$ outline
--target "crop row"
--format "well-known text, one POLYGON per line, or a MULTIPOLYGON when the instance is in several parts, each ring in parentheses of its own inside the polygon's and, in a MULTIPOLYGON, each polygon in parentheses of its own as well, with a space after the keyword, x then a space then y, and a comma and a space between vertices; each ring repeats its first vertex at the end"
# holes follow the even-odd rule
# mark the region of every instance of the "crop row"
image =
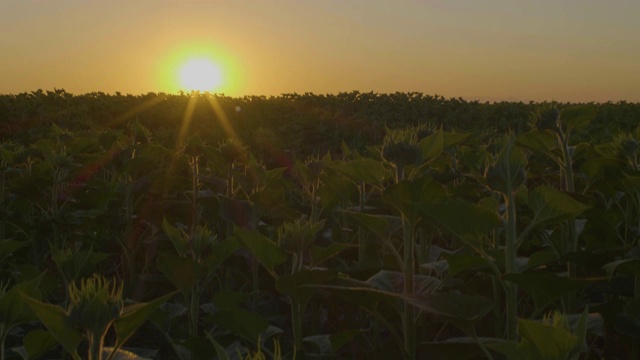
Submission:
POLYGON ((0 275, 0 337, 3 357, 107 358, 125 344, 144 356, 186 359, 250 357, 255 353, 282 358, 358 358, 374 352, 381 357, 492 358, 526 359, 638 358, 640 331, 640 173, 638 167, 640 131, 626 132, 600 143, 574 141, 573 135, 593 124, 595 106, 555 106, 535 106, 526 129, 488 138, 482 134, 449 131, 425 123, 385 130, 381 142, 355 149, 344 142, 339 150, 303 157, 268 142, 256 150, 240 138, 250 131, 231 121, 216 125, 223 135, 189 130, 189 115, 172 137, 134 121, 116 128, 92 127, 74 130, 53 124, 32 133, 30 143, 5 139, 0 150, 0 275))

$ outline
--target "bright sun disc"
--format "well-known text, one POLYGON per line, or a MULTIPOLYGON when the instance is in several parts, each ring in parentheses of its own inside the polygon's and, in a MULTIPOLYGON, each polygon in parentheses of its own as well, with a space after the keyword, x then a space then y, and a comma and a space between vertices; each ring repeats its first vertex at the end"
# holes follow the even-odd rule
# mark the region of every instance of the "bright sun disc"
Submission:
POLYGON ((222 73, 219 66, 211 60, 204 58, 195 58, 187 61, 180 66, 178 73, 179 82, 183 90, 188 91, 210 91, 212 92, 217 90, 223 85, 222 73))

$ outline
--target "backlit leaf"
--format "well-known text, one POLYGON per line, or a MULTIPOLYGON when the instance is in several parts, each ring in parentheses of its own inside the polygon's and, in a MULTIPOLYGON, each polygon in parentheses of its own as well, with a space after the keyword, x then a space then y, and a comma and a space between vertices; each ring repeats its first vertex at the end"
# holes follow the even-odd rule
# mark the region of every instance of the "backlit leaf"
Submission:
POLYGON ((439 129, 439 131, 426 137, 419 141, 418 145, 421 151, 422 162, 427 162, 431 160, 437 156, 443 151, 444 145, 444 140, 443 131, 439 129))
POLYGON ((63 308, 55 305, 42 302, 23 294, 22 298, 31 308, 43 325, 48 329, 50 333, 64 349, 76 359, 80 359, 76 349, 82 340, 82 334, 70 325, 69 318, 63 308))
POLYGON ((380 185, 388 175, 386 168, 382 164, 381 162, 368 158, 364 158, 349 162, 341 163, 334 167, 338 172, 356 181, 362 181, 368 184, 380 185))
POLYGON ((24 336, 22 350, 28 359, 37 359, 56 347, 58 343, 53 335, 48 331, 41 329, 36 329, 31 331, 24 336))
POLYGON ((578 216, 589 207, 579 202, 562 192, 546 186, 539 186, 529 193, 529 206, 534 212, 534 217, 532 221, 535 225, 546 225, 572 219, 578 216))
POLYGON ((288 258, 286 253, 278 247, 278 245, 273 241, 260 233, 256 231, 246 230, 238 227, 234 227, 234 233, 241 244, 251 251, 261 265, 263 265, 274 278, 278 278, 275 272, 275 267, 285 262, 288 258))
POLYGON ((119 318, 114 322, 114 326, 117 337, 116 343, 114 347, 116 350, 120 348, 135 331, 149 319, 156 310, 174 296, 177 292, 172 292, 145 303, 139 303, 126 306, 123 310, 119 318))
POLYGON ((558 148, 558 143, 557 139, 554 134, 548 131, 533 130, 529 132, 518 135, 516 141, 518 144, 538 152, 543 153, 548 153, 552 150, 558 148))
POLYGON ((491 188, 504 194, 510 191, 514 191, 526 180, 526 173, 525 168, 527 163, 527 159, 521 148, 515 144, 515 139, 511 133, 506 138, 503 146, 500 152, 496 155, 494 163, 487 171, 486 178, 488 184, 491 188))

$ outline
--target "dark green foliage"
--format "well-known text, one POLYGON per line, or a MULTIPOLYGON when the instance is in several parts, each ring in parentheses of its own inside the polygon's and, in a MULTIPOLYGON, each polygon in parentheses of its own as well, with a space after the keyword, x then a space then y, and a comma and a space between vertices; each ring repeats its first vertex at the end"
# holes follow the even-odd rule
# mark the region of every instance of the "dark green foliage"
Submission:
POLYGON ((258 352, 270 358, 281 350, 284 358, 363 358, 375 353, 382 358, 500 358, 501 354, 514 358, 635 358, 639 355, 640 239, 639 104, 482 103, 413 93, 378 94, 353 92, 334 95, 288 94, 276 97, 233 98, 209 94, 75 95, 57 90, 0 96, 0 339, 2 356, 61 358, 63 350, 77 358, 84 355, 91 334, 98 334, 106 346, 131 346, 167 359, 223 358, 258 352))

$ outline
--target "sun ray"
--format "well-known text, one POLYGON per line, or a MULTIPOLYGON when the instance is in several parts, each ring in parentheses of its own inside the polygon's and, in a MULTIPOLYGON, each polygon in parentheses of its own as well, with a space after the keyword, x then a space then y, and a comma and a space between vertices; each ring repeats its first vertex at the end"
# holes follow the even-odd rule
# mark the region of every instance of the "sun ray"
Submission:
POLYGON ((185 110, 185 114, 182 121, 178 136, 176 140, 176 152, 177 152, 181 144, 185 139, 187 135, 189 127, 193 118, 193 113, 194 115, 197 100, 197 96, 191 96, 188 101, 187 107, 185 110))
POLYGON ((211 95, 208 99, 210 105, 214 112, 217 116, 220 123, 226 133, 227 133, 228 137, 235 139, 237 136, 234 129, 230 122, 228 117, 220 105, 217 98, 211 95))

